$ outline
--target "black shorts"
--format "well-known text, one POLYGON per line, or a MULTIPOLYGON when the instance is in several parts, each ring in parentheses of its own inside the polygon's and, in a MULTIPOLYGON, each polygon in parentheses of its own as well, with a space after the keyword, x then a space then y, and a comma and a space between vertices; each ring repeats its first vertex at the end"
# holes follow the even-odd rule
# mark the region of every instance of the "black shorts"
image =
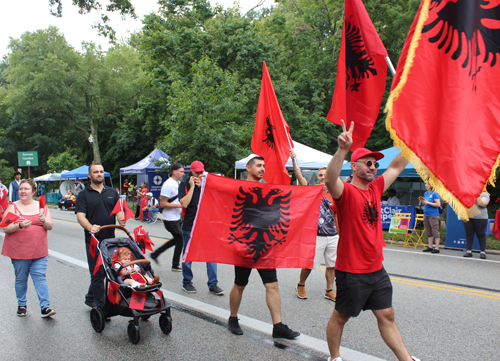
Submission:
POLYGON ((335 308, 340 313, 353 317, 357 317, 362 310, 378 310, 392 308, 392 285, 389 277, 384 268, 380 270, 372 273, 360 274, 351 273, 335 270, 336 282, 336 286, 337 294, 335 308))
MULTIPOLYGON (((244 287, 248 284, 248 280, 252 269, 250 268, 235 266, 235 279, 234 283, 238 286, 244 287)), ((277 276, 276 269, 257 269, 258 272, 262 280, 263 284, 277 282, 277 276)))

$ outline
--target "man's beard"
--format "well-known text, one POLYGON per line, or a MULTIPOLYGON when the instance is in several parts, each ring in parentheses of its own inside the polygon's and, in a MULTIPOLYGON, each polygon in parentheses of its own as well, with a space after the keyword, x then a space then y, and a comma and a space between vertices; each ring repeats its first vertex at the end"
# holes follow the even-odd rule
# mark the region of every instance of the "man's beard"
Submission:
POLYGON ((358 172, 357 175, 358 177, 367 181, 367 182, 371 182, 375 180, 376 176, 377 175, 372 174, 368 174, 365 172, 358 172))
POLYGON ((100 184, 104 182, 104 177, 101 179, 97 179, 97 176, 96 178, 92 177, 91 178, 92 183, 96 184, 100 184))

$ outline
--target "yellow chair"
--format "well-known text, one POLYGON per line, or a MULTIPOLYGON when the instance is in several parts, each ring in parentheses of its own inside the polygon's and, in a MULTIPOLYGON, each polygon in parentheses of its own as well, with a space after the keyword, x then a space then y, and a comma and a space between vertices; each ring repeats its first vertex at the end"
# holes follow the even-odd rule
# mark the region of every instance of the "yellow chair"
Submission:
POLYGON ((407 223, 406 224, 408 225, 406 229, 404 228, 391 228, 390 227, 389 232, 393 234, 393 236, 391 242, 391 246, 395 241, 396 245, 399 240, 400 240, 404 242, 406 247, 407 240, 407 236, 409 224, 411 220, 411 213, 395 213, 395 215, 391 221, 391 226, 394 222, 393 221, 395 218, 395 223, 398 225, 407 223))
POLYGON ((405 247, 407 246, 410 241, 413 245, 415 249, 416 249, 419 244, 423 246, 425 249, 426 245, 423 242, 422 238, 423 234, 425 231, 425 229, 423 225, 423 221, 424 217, 423 214, 416 214, 415 224, 414 225, 412 229, 407 230, 405 247), (421 227, 423 228, 418 228, 421 227))

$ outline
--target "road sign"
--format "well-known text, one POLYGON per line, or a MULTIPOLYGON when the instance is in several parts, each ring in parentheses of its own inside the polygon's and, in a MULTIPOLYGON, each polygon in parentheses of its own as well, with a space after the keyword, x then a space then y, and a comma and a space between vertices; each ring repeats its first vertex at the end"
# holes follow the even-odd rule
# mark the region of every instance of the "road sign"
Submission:
POLYGON ((38 166, 38 153, 35 151, 26 151, 24 152, 18 152, 18 162, 20 167, 26 166, 30 166, 30 167, 34 166, 38 166))

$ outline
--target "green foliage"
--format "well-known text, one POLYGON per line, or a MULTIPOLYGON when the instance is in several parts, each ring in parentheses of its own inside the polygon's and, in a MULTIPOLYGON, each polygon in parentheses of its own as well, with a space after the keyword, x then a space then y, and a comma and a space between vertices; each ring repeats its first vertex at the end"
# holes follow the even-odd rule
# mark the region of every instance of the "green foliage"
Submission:
POLYGON ((49 156, 47 162, 49 168, 49 172, 55 172, 60 173, 64 170, 71 170, 83 165, 78 156, 72 153, 71 150, 67 150, 55 156, 49 156))

